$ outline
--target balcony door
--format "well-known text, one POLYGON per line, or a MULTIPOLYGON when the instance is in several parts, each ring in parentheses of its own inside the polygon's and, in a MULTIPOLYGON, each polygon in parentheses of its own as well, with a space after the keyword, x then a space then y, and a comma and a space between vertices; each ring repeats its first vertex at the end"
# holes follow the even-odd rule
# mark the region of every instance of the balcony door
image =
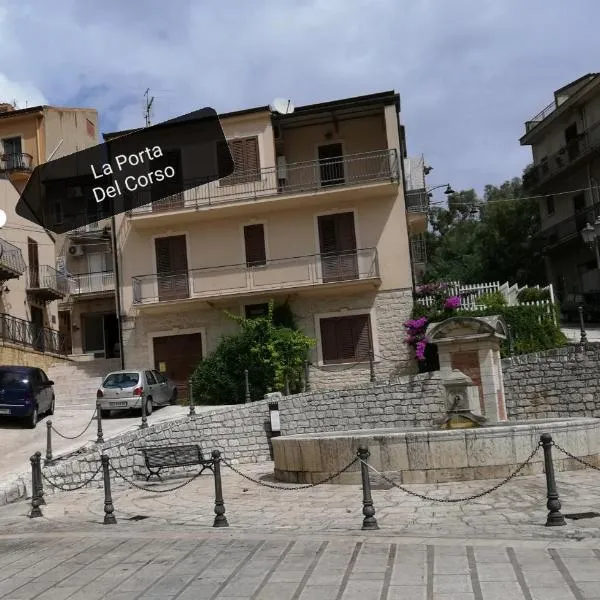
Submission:
POLYGON ((564 130, 565 144, 567 148, 567 152, 569 161, 573 161, 578 157, 580 153, 579 141, 579 135, 577 129, 577 123, 575 122, 568 127, 564 130))
POLYGON ((11 138, 4 138, 2 141, 2 149, 1 153, 6 156, 5 161, 6 167, 8 170, 12 170, 20 168, 23 168, 22 147, 22 142, 21 137, 13 137, 11 138))
POLYGON ((357 255, 354 212, 318 216, 318 225, 321 259, 322 277, 323 283, 356 279, 359 275, 357 255))
POLYGON ((28 237, 28 258, 29 268, 30 288, 36 289, 40 287, 40 277, 38 245, 36 241, 28 237))
POLYGON ((177 236, 163 237, 155 239, 155 248, 157 271, 158 295, 159 301, 167 301, 188 298, 190 294, 188 272, 187 247, 185 234, 177 236))
POLYGON ((343 154, 343 148, 341 143, 333 143, 319 146, 318 153, 321 186, 339 185, 345 183, 345 178, 343 154))

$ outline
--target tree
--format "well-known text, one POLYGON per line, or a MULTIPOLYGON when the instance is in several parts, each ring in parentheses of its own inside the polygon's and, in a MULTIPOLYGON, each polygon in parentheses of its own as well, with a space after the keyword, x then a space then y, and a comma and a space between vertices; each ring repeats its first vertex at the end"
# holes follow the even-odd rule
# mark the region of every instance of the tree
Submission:
POLYGON ((524 199, 521 179, 515 178, 498 186, 486 185, 483 198, 478 197, 474 190, 466 190, 452 195, 448 200, 448 208, 434 208, 430 220, 431 230, 425 235, 430 258, 425 275, 425 281, 459 281, 463 282, 506 281, 513 283, 534 285, 546 282, 541 240, 539 234, 540 221, 537 200, 524 199))
POLYGON ((237 322, 240 328, 238 333, 223 337, 213 354, 199 364, 192 377, 192 385, 194 397, 204 404, 226 404, 243 403, 245 399, 245 389, 244 370, 248 370, 251 395, 252 400, 262 399, 267 392, 285 391, 288 385, 291 393, 299 392, 301 388, 304 364, 308 351, 315 341, 298 330, 293 322, 293 316, 285 304, 276 308, 270 301, 268 313, 265 317, 253 318, 244 318, 226 312, 229 318, 237 322))

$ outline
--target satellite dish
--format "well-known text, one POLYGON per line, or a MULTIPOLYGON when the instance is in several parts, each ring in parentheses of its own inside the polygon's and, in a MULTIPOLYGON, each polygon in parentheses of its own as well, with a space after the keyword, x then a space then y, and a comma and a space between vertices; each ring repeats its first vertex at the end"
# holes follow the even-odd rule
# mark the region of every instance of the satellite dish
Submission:
POLYGON ((273 100, 270 106, 270 110, 284 115, 294 113, 294 106, 291 101, 292 100, 281 98, 277 98, 273 100))
POLYGON ((6 224, 7 218, 6 212, 4 210, 0 209, 0 228, 4 226, 6 224))

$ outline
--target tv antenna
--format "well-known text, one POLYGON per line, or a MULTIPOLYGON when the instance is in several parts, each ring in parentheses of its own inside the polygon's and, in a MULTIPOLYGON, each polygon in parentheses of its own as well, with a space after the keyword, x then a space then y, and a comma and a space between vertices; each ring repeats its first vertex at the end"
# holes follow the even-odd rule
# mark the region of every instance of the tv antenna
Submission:
POLYGON ((154 96, 150 97, 149 96, 150 87, 149 89, 148 87, 144 95, 146 99, 145 115, 145 121, 146 127, 150 126, 151 122, 150 118, 151 114, 151 108, 154 101, 154 96))
POLYGON ((272 102, 269 107, 271 112, 275 112, 280 114, 285 115, 293 113, 295 108, 291 100, 282 98, 275 98, 272 102))

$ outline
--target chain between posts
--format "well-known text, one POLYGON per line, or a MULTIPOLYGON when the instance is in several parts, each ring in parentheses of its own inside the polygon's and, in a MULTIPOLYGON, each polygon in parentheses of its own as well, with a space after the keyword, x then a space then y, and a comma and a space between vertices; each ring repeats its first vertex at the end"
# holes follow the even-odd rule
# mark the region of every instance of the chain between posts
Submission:
POLYGON ((102 465, 100 465, 93 475, 84 482, 74 487, 68 487, 57 484, 53 482, 41 471, 42 478, 53 487, 62 491, 68 492, 72 491, 76 491, 82 489, 91 483, 97 476, 102 469, 102 465))
POLYGON ((424 500, 445 503, 455 503, 471 501, 482 497, 498 489, 507 483, 519 474, 531 461, 539 451, 543 443, 539 443, 526 460, 514 472, 497 484, 486 490, 470 496, 459 498, 436 498, 415 492, 395 482, 378 471, 372 466, 361 459, 359 459, 371 469, 386 482, 406 493, 424 500))
POLYGON ((120 478, 130 485, 140 490, 145 492, 162 493, 167 493, 175 491, 180 489, 188 485, 198 478, 202 473, 197 473, 192 477, 184 482, 174 487, 167 489, 155 489, 142 486, 136 483, 136 482, 124 475, 117 469, 113 466, 111 461, 110 466, 111 470, 120 478))
POLYGON ((221 456, 221 461, 234 472, 240 476, 260 486, 278 490, 291 491, 297 491, 317 487, 317 486, 328 482, 334 479, 338 476, 346 471, 360 459, 357 457, 351 461, 348 465, 324 479, 318 482, 294 487, 288 487, 278 486, 265 482, 253 478, 240 471, 233 466, 225 459, 221 456))
POLYGON ((569 452, 553 441, 552 444, 554 446, 560 451, 570 458, 575 460, 581 464, 593 469, 600 471, 600 467, 592 464, 576 456, 569 452))
POLYGON ((67 440, 74 440, 80 437, 86 433, 89 428, 96 417, 97 409, 96 409, 93 414, 85 429, 79 434, 75 436, 68 436, 64 435, 57 430, 52 423, 52 430, 60 437, 67 440))

